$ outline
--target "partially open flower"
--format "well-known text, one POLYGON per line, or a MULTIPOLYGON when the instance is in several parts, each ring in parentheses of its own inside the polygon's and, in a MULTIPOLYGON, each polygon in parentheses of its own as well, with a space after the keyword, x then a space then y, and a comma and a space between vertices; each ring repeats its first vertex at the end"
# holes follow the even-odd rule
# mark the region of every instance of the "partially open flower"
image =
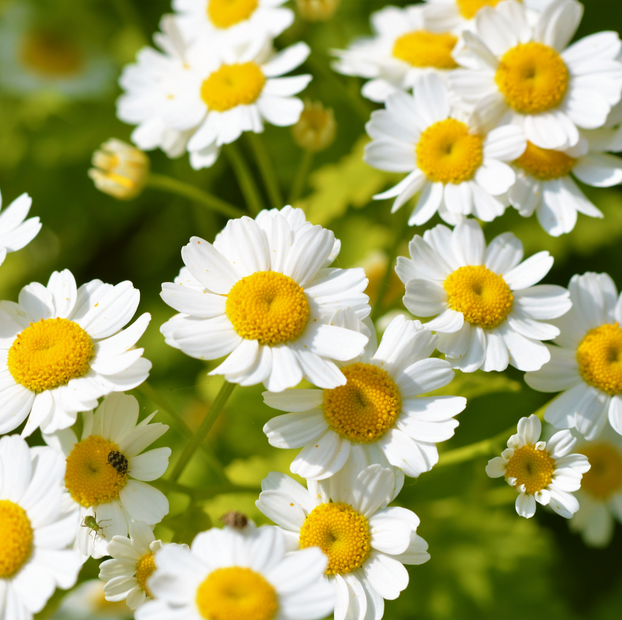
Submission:
POLYGON ((297 0, 297 6, 299 14, 306 20, 314 22, 319 21, 325 21, 332 18, 342 0, 297 0))
POLYGON ((319 152, 329 147, 334 141, 336 133, 336 124, 332 108, 325 108, 321 102, 315 101, 305 100, 304 104, 304 108, 299 120, 292 128, 292 134, 296 143, 301 149, 313 152, 319 152))

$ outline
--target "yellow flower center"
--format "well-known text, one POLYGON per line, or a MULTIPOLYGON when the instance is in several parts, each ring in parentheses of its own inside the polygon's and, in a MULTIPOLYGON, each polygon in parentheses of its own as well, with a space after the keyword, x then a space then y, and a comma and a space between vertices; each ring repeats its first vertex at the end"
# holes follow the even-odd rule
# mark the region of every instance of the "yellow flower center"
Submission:
POLYGON ((525 485, 525 492, 532 495, 545 488, 551 483, 553 474, 555 469, 555 462, 553 458, 549 456, 546 450, 538 450, 533 446, 526 445, 515 451, 507 466, 505 478, 516 478, 516 486, 525 485))
POLYGON ((210 75, 203 82, 201 88, 201 98, 210 110, 223 112, 241 105, 249 105, 253 103, 259 98, 266 83, 266 79, 260 67, 254 61, 229 65, 224 65, 210 75))
POLYGON ((425 30, 418 30, 404 34, 396 39, 393 49, 393 56, 415 67, 423 68, 430 67, 441 69, 453 69, 458 67, 451 54, 458 40, 456 36, 449 33, 435 33, 425 30))
POLYGON ((428 127, 421 135, 416 147, 417 165, 430 181, 434 182, 459 184, 472 179, 475 173, 483 162, 483 139, 469 132, 469 127, 464 123, 454 119, 448 119, 434 123, 428 127))
POLYGON ((209 0, 207 7, 207 14, 212 24, 218 28, 225 29, 250 18, 259 5, 259 0, 209 0))
POLYGON ((324 391, 323 404, 325 420, 341 436, 358 443, 370 443, 376 441, 393 425, 401 410, 401 397, 398 388, 386 371, 371 364, 356 363, 341 369, 347 380, 346 385, 324 391))
POLYGON ((120 473, 108 462, 108 456, 112 451, 121 452, 116 444, 99 436, 90 436, 76 444, 66 460, 65 485, 74 501, 87 508, 92 506, 111 501, 119 497, 120 490, 124 487, 127 481, 128 473, 120 473))
POLYGON ((495 80, 500 91, 504 96, 507 104, 516 111, 523 114, 538 114, 555 108, 559 105, 566 94, 570 76, 566 65, 561 57, 553 48, 538 42, 531 42, 524 44, 520 44, 506 52, 500 61, 496 74, 495 80))
POLYGON ((277 345, 296 340, 304 331, 310 315, 309 305, 305 292, 292 278, 277 272, 257 272, 238 281, 229 292, 226 303, 226 313, 238 335, 248 340, 256 340, 263 345, 277 345))
POLYGON ((27 67, 34 72, 45 78, 54 78, 58 79, 72 77, 80 73, 84 65, 84 59, 82 53, 67 37, 55 32, 37 31, 25 36, 19 51, 20 60, 27 67))
POLYGON ((9 578, 19 571, 29 558, 31 554, 34 535, 30 521, 24 509, 17 504, 9 500, 0 500, 0 534, 1 538, 0 551, 0 579, 9 578))
POLYGON ((196 604, 202 617, 208 620, 272 620, 277 614, 279 606, 278 597, 274 587, 260 574, 248 568, 236 567, 218 568, 210 573, 197 589, 196 604))
POLYGON ((528 174, 533 177, 542 180, 552 180, 567 176, 572 170, 577 160, 560 151, 550 150, 541 148, 527 141, 527 147, 523 155, 513 162, 517 166, 524 170, 528 174))
POLYGON ((147 596, 151 597, 152 595, 147 585, 148 578, 152 575, 156 568, 154 555, 152 552, 148 552, 141 557, 137 563, 137 567, 136 578, 141 589, 145 592, 147 596))
POLYGON ((15 381, 30 390, 37 392, 53 389, 66 384, 72 379, 78 378, 86 374, 89 368, 89 363, 95 353, 93 343, 87 332, 75 322, 62 318, 52 318, 33 323, 16 337, 8 353, 8 369, 15 381))
POLYGON ((371 535, 368 520, 349 505, 342 503, 326 503, 318 506, 307 516, 300 530, 299 543, 302 549, 310 547, 319 547, 329 558, 326 575, 349 573, 359 568, 369 556, 371 549, 371 535))
POLYGON ((591 466, 589 471, 583 474, 581 485, 582 490, 597 499, 606 501, 613 495, 622 489, 622 455, 619 450, 611 444, 603 442, 595 442, 583 446, 578 452, 586 456, 591 466))
POLYGON ((472 324, 488 329, 494 328, 501 324, 511 311, 513 302, 513 293, 501 275, 497 275, 484 266, 463 266, 451 273, 445 280, 443 285, 448 297, 448 303, 450 308, 464 315, 464 320, 472 324))
POLYGON ((502 0, 456 0, 457 5, 460 13, 465 19, 469 20, 475 17, 479 10, 486 6, 495 7, 502 0))
POLYGON ((588 332, 579 345, 577 351, 577 358, 580 373, 585 382, 610 395, 616 395, 622 393, 622 330, 618 323, 603 325, 588 332))

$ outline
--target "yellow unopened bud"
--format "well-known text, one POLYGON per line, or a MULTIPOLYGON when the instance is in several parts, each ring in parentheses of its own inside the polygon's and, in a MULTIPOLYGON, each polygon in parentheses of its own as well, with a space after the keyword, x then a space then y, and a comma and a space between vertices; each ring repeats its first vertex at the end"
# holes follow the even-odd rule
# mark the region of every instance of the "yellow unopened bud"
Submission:
POLYGON ((332 17, 340 4, 341 0, 297 0, 298 11, 305 20, 314 22, 317 21, 326 21, 332 17))
POLYGON ((318 152, 326 149, 333 143, 336 133, 336 124, 332 108, 324 108, 321 102, 312 102, 306 99, 303 111, 298 122, 292 128, 292 133, 295 141, 301 149, 313 152, 318 152))
POLYGON ((144 152, 129 144, 113 138, 104 143, 99 150, 94 153, 92 163, 95 168, 90 169, 88 173, 99 190, 121 200, 129 200, 135 198, 142 192, 149 176, 150 160, 144 152))

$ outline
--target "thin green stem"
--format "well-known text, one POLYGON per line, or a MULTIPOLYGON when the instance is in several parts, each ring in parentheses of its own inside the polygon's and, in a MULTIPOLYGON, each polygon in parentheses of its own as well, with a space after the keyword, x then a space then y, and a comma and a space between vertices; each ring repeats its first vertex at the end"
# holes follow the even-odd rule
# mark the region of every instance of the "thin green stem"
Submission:
POLYGON ((124 20, 126 24, 132 27, 140 33, 146 45, 148 42, 147 34, 143 26, 140 16, 131 0, 113 0, 113 3, 119 16, 124 20))
POLYGON ((147 183, 148 187, 165 191, 181 196, 197 203, 212 211, 218 212, 230 218, 238 218, 246 214, 244 212, 233 205, 195 186, 183 182, 171 177, 164 175, 151 173, 147 183))
POLYGON ((313 163, 314 153, 310 151, 305 150, 302 155, 294 181, 292 185, 291 191, 289 199, 289 203, 292 204, 300 198, 305 188, 307 179, 313 163))
POLYGON ((249 210, 253 215, 257 215, 263 208, 263 202, 260 194, 250 169, 239 149, 235 143, 230 143, 224 150, 232 166, 243 194, 249 210))
POLYGON ((253 132, 248 132, 246 135, 253 151, 256 162, 260 171, 269 197, 273 208, 280 209, 284 206, 283 199, 273 164, 264 143, 261 135, 253 132))
POLYGON ((183 472, 197 449, 205 439, 226 403, 236 384, 230 383, 225 381, 200 426, 182 453, 174 468, 169 481, 177 482, 183 472))

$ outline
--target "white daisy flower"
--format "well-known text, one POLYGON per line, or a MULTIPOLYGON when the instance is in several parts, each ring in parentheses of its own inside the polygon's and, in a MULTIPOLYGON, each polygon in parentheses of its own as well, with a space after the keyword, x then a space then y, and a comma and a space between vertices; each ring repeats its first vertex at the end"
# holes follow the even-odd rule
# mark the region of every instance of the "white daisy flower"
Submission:
POLYGON ((435 444, 451 438, 458 423, 454 417, 466 407, 466 398, 447 396, 420 396, 449 384, 454 377, 449 362, 436 358, 430 359, 438 339, 417 321, 408 321, 401 315, 391 321, 378 347, 374 333, 364 353, 340 368, 348 380, 345 385, 329 390, 308 389, 290 390, 278 394, 264 392, 264 400, 269 406, 289 413, 271 419, 263 428, 271 445, 280 448, 303 448, 291 465, 291 471, 306 479, 323 480, 340 472, 344 466, 360 470, 373 463, 392 468, 396 476, 394 498, 403 485, 403 473, 414 478, 430 470, 438 461, 438 452, 435 444))
POLYGON ((197 359, 210 360, 228 356, 226 360, 209 374, 224 375, 228 382, 250 385, 263 383, 269 391, 280 391, 296 385, 304 378, 321 387, 332 388, 346 383, 345 376, 333 361, 347 361, 361 354, 368 337, 356 331, 331 324, 333 316, 339 309, 351 308, 362 321, 369 313, 368 297, 363 293, 368 283, 363 269, 326 269, 339 250, 332 232, 306 222, 302 211, 289 208, 282 211, 262 212, 255 221, 247 217, 230 221, 212 244, 195 236, 181 251, 185 265, 175 283, 163 283, 162 299, 180 313, 165 323, 161 330, 168 344, 197 359))
POLYGON ((375 102, 385 102, 390 95, 413 88, 421 75, 432 72, 442 76, 459 66, 452 56, 452 52, 458 41, 458 37, 449 32, 432 32, 426 28, 423 6, 418 5, 402 8, 388 6, 370 16, 374 36, 355 40, 347 50, 334 50, 339 59, 332 65, 335 70, 345 75, 359 76, 368 79, 362 89, 363 96, 375 102))
POLYGON ((215 528, 197 535, 189 549, 176 545, 167 545, 157 554, 157 568, 147 584, 155 597, 136 612, 136 620, 198 620, 213 619, 292 620, 320 620, 332 612, 334 605, 334 593, 321 577, 328 564, 320 549, 308 549, 294 554, 286 553, 286 542, 282 533, 276 527, 248 528, 241 530, 226 527, 221 530, 215 528))
POLYGON ((536 501, 542 505, 548 505, 560 516, 570 519, 579 509, 579 501, 571 494, 580 488, 582 475, 590 469, 590 464, 584 454, 570 454, 577 441, 567 429, 555 433, 547 442, 539 440, 542 429, 541 421, 534 414, 519 421, 517 434, 511 436, 507 442, 508 448, 502 452, 502 456, 491 459, 486 467, 486 473, 492 478, 504 477, 510 486, 514 486, 519 494, 516 500, 516 511, 521 517, 530 518, 535 514, 536 501))
POLYGON ((406 287, 404 306, 416 316, 436 316, 424 326, 439 334, 438 349, 443 352, 454 367, 466 372, 473 372, 480 368, 485 371, 503 371, 509 364, 523 371, 540 369, 550 358, 549 349, 540 341, 559 337, 560 330, 552 324, 540 322, 560 317, 572 307, 568 291, 562 287, 550 285, 536 285, 552 267, 553 259, 547 251, 541 251, 523 262, 523 244, 511 233, 500 234, 487 246, 480 226, 475 220, 465 220, 452 231, 441 224, 425 232, 423 237, 415 236, 408 247, 412 260, 398 257, 396 272, 406 287))
POLYGON ((464 49, 454 52, 454 58, 467 69, 453 71, 448 78, 451 89, 465 104, 493 122, 516 124, 523 127, 527 140, 543 149, 565 149, 576 145, 580 140, 579 129, 595 129, 603 126, 612 107, 620 101, 622 89, 622 64, 617 60, 622 48, 618 33, 605 31, 586 37, 567 47, 581 21, 583 6, 574 0, 555 0, 541 14, 535 26, 529 26, 524 6, 513 0, 506 0, 493 9, 485 7, 475 17, 475 34, 464 32, 464 49))
POLYGON ((83 562, 76 552, 68 548, 74 541, 78 524, 78 515, 75 509, 65 510, 63 480, 65 465, 61 455, 49 448, 29 448, 25 440, 18 436, 5 436, 0 441, 0 530, 2 537, 0 548, 0 618, 30 620, 43 609, 57 587, 68 589, 74 585, 83 562))
POLYGON ((374 196, 376 200, 396 197, 391 211, 396 211, 415 194, 420 194, 409 221, 409 225, 423 225, 437 212, 449 223, 453 224, 470 213, 485 221, 490 221, 503 214, 508 203, 506 194, 515 181, 516 175, 507 163, 517 158, 524 152, 526 143, 522 130, 518 127, 509 125, 487 132, 484 124, 452 108, 446 86, 437 74, 420 76, 414 96, 404 93, 393 94, 385 101, 386 109, 373 112, 366 129, 373 141, 366 146, 364 159, 370 165, 385 171, 407 173, 406 177, 390 190, 374 196))
POLYGON ((53 272, 47 285, 32 283, 21 290, 18 303, 0 300, 0 318, 2 325, 0 336, 0 395, 3 405, 0 415, 0 434, 15 430, 28 417, 27 423, 21 434, 28 437, 38 426, 45 434, 72 426, 79 412, 94 408, 99 398, 112 392, 133 389, 142 383, 149 374, 151 363, 142 357, 143 349, 134 346, 149 325, 150 315, 145 313, 126 329, 122 329, 131 319, 138 306, 140 294, 128 280, 115 286, 94 280, 78 288, 71 271, 53 272))
POLYGON ((273 472, 262 482, 262 491, 256 504, 260 511, 281 527, 286 536, 290 550, 318 547, 329 557, 324 579, 336 589, 335 620, 350 618, 381 618, 384 611, 384 599, 393 600, 408 586, 409 576, 403 564, 422 564, 428 560, 427 543, 415 533, 420 521, 412 511, 399 507, 386 508, 391 496, 393 471, 374 464, 357 473, 353 471, 351 480, 335 484, 335 478, 317 482, 308 480, 308 490, 286 475, 273 472))
POLYGON ((142 521, 151 526, 158 524, 168 512, 168 501, 162 492, 145 483, 158 479, 167 469, 171 448, 164 447, 142 452, 168 430, 168 426, 158 423, 150 424, 155 412, 137 424, 139 409, 138 403, 134 397, 114 392, 105 398, 95 412, 83 412, 83 429, 81 439, 70 428, 44 437, 45 442, 67 455, 66 463, 65 486, 75 504, 79 507, 80 521, 75 546, 82 554, 96 558, 107 555, 107 545, 113 536, 127 536, 129 525, 134 521, 142 521))
MULTIPOLYGON (((0 264, 4 263, 7 253, 14 252, 23 248, 35 238, 41 228, 39 217, 25 219, 29 212, 32 204, 32 199, 28 194, 24 193, 12 202, 0 215, 0 264)), ((0 209, 2 204, 2 196, 0 192, 0 209)))
POLYGON ((106 601, 104 593, 104 584, 98 579, 91 579, 81 583, 71 590, 63 599, 58 611, 52 616, 52 620, 107 620, 122 619, 129 620, 133 618, 133 612, 129 609, 124 601, 117 603, 106 601))
POLYGON ((557 428, 575 428, 588 440, 594 440, 609 421, 616 432, 622 435, 622 368, 619 361, 622 355, 622 301, 610 276, 606 274, 587 273, 571 277, 569 288, 572 309, 564 316, 554 321, 561 333, 552 341, 559 346, 547 346, 552 360, 538 371, 526 374, 524 379, 531 388, 544 392, 564 392, 548 405, 544 419, 557 428))

